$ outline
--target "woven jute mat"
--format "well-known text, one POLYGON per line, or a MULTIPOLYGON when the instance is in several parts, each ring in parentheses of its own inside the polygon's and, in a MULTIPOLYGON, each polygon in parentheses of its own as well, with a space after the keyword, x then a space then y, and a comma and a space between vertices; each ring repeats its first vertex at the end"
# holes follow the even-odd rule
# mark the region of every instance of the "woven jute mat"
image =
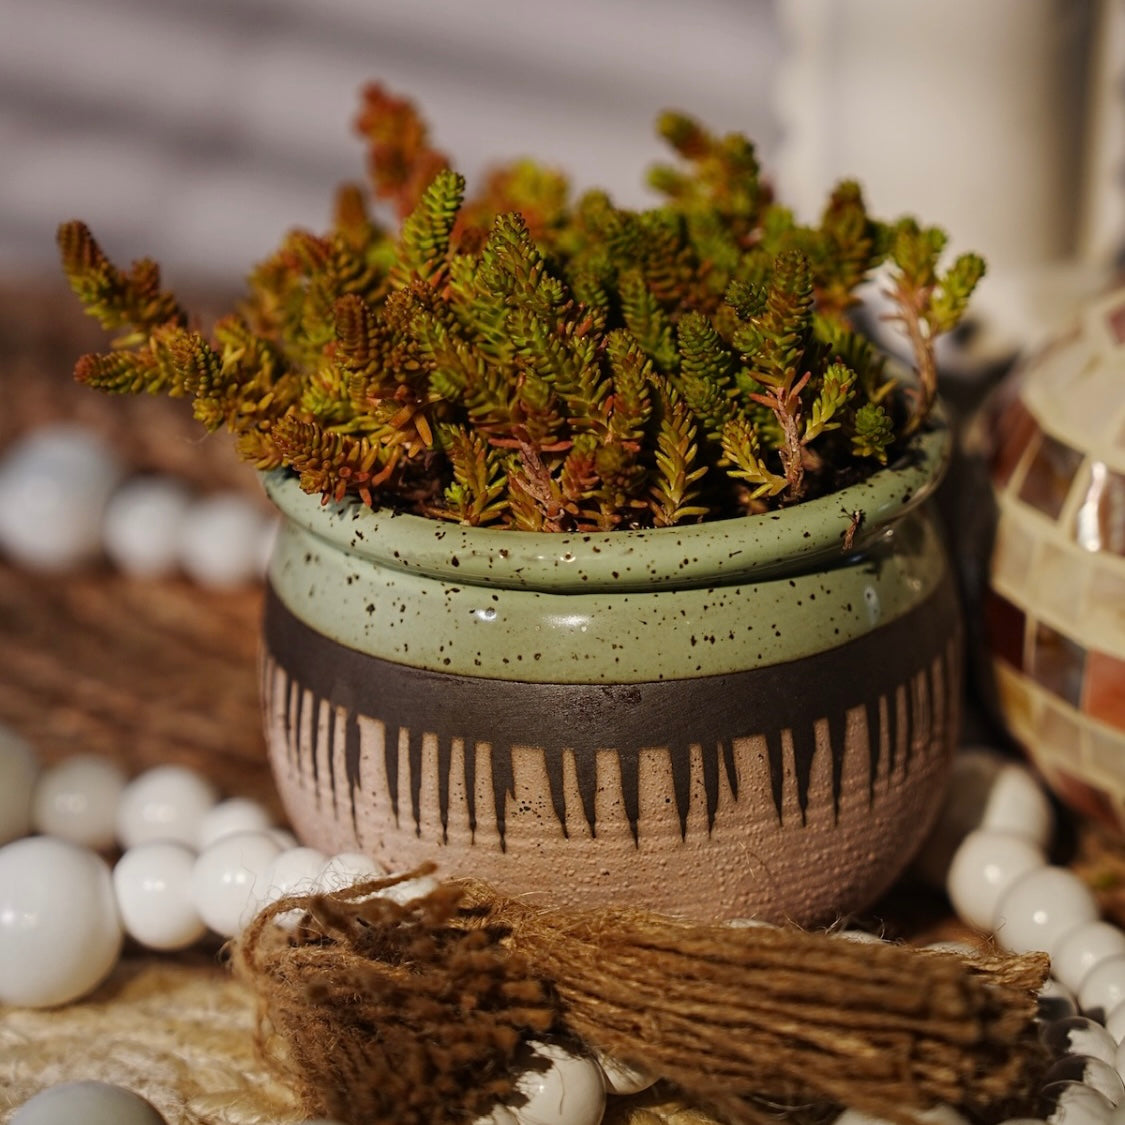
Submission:
MULTIPOLYGON (((131 774, 158 763, 182 763, 202 771, 226 794, 256 797, 282 816, 267 766, 258 713, 256 665, 261 592, 258 588, 223 594, 204 591, 180 579, 141 582, 126 579, 103 564, 58 578, 30 574, 0 562, 0 721, 27 736, 47 764, 80 752, 94 752, 121 763, 131 774)), ((172 1125, 245 1125, 302 1120, 291 1094, 272 1080, 255 1055, 253 998, 226 972, 217 943, 181 956, 152 955, 131 946, 113 974, 89 999, 60 1009, 39 1012, 0 1007, 0 1122, 32 1094, 56 1082, 90 1078, 119 1082, 148 1096, 172 1125)), ((202 439, 184 404, 152 399, 111 400, 74 385, 69 376, 77 355, 105 344, 98 331, 79 316, 69 295, 55 288, 0 287, 0 447, 46 421, 77 420, 104 434, 135 468, 175 473, 201 488, 258 489, 252 473, 236 462, 223 437, 202 439)), ((1096 887, 1110 916, 1125 919, 1125 854, 1119 842, 1088 826, 1079 826, 1073 851, 1075 867, 1096 887)), ((965 936, 939 899, 901 887, 870 916, 891 937, 922 939, 965 936)), ((616 1104, 609 1125, 707 1125, 710 1119, 688 1106, 651 1095, 631 1104, 616 1104)))

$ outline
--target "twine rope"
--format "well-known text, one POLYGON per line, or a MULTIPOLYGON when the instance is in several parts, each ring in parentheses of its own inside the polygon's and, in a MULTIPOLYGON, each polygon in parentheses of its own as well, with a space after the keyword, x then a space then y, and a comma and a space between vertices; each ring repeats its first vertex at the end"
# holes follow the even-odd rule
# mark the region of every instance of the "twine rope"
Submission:
POLYGON ((487 1112, 496 1101, 518 1100, 511 1075, 526 1058, 525 1039, 547 1035, 569 1039, 660 1075, 688 1100, 732 1125, 764 1125, 783 1110, 815 1121, 832 1107, 847 1106, 906 1125, 934 1103, 945 1102, 987 1117, 1033 1086, 1045 1060, 1035 1032, 1036 992, 1047 975, 1047 956, 965 958, 890 945, 860 945, 794 929, 702 925, 631 910, 546 910, 503 896, 479 881, 452 882, 405 906, 373 893, 430 871, 429 865, 405 876, 370 881, 335 893, 284 899, 263 911, 233 949, 235 969, 259 996, 264 1056, 293 1084, 307 1110, 366 1125, 459 1125, 487 1112), (303 920, 292 934, 274 923, 295 910, 303 920))

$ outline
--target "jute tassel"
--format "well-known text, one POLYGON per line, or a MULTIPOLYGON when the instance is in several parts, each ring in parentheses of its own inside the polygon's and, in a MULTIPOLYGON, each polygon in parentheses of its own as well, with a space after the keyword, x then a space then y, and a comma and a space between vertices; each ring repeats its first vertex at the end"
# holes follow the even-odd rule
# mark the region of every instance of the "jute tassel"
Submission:
POLYGON ((234 948, 234 965, 261 997, 263 1050, 296 1087, 309 1111, 359 1125, 462 1125, 514 1095, 512 1076, 528 1038, 559 1035, 661 1075, 691 1103, 734 1125, 761 1125, 788 1110, 814 1120, 828 1107, 846 1105, 895 1122, 914 1123, 917 1112, 943 1101, 985 1120, 1012 1109, 1035 1085, 1043 1060, 1034 1029, 1035 992, 1047 975, 1046 955, 975 960, 892 945, 858 944, 793 929, 700 925, 627 910, 537 910, 477 882, 449 883, 405 906, 371 895, 399 881, 384 878, 329 895, 284 899, 263 911, 234 948), (305 912, 294 931, 275 921, 305 912))

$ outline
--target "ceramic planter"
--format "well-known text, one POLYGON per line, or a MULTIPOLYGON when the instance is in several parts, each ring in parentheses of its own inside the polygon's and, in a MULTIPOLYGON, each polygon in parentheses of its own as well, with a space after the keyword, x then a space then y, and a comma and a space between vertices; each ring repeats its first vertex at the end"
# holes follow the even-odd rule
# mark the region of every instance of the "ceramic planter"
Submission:
POLYGON ((809 923, 863 908, 888 887, 917 848, 936 813, 959 719, 960 625, 950 569, 926 500, 944 468, 949 437, 940 424, 919 437, 900 463, 836 495, 763 516, 655 531, 562 535, 482 530, 346 504, 323 506, 282 472, 266 477, 267 490, 285 517, 270 568, 262 668, 265 721, 273 769, 293 825, 304 841, 328 851, 363 850, 395 870, 432 858, 446 875, 473 875, 546 903, 629 904, 709 918, 752 916, 809 923), (855 512, 864 516, 849 550, 843 544, 855 512))

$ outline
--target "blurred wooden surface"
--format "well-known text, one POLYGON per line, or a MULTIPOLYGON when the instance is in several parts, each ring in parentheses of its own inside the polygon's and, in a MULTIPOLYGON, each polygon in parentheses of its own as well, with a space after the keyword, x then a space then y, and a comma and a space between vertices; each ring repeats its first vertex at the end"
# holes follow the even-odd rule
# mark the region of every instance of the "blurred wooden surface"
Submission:
MULTIPOLYGON (((180 579, 142 582, 125 578, 103 563, 61 577, 32 574, 0 562, 0 720, 27 736, 47 761, 88 750, 120 761, 131 773, 161 762, 180 762, 204 770, 225 793, 260 797, 279 813, 268 774, 258 712, 256 666, 260 588, 230 593, 211 593, 180 579)), ((80 353, 106 347, 102 332, 82 316, 68 291, 0 288, 0 447, 46 421, 77 420, 105 435, 133 469, 171 472, 202 488, 256 489, 252 472, 237 461, 224 436, 202 437, 186 403, 152 398, 112 399, 75 384, 70 373, 80 353)))

